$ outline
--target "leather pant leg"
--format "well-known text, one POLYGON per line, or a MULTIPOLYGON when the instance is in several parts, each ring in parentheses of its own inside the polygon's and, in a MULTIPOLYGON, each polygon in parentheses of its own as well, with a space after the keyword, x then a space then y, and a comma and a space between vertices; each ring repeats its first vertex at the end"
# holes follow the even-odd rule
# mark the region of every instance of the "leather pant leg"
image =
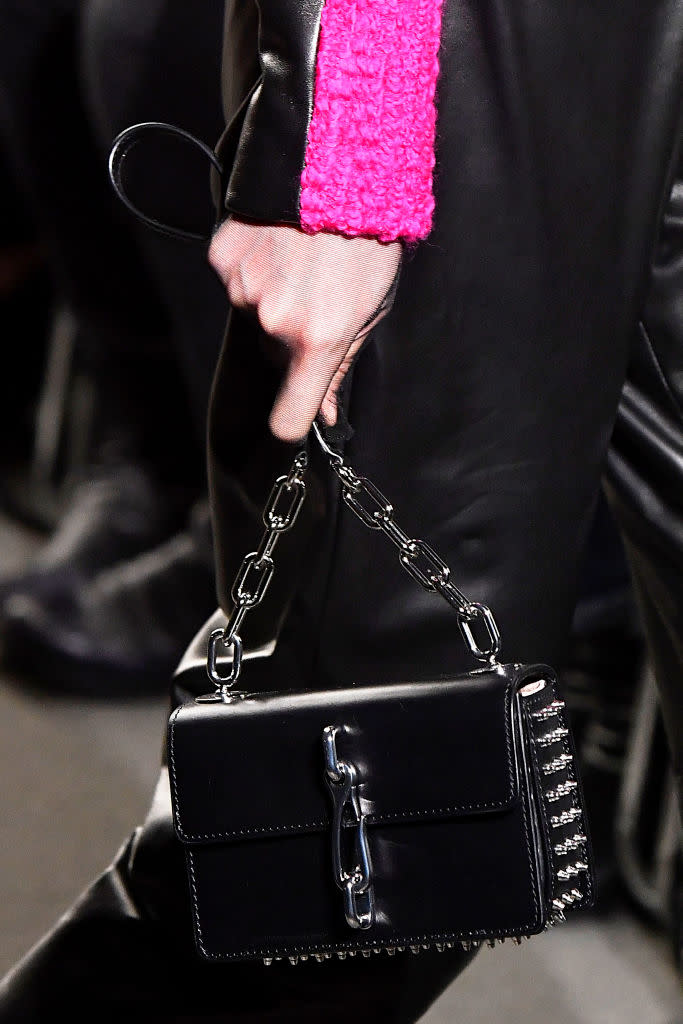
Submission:
MULTIPOLYGON (((669 0, 581 6, 478 0, 447 5, 444 24, 435 230, 427 243, 408 253, 394 309, 358 358, 345 402, 353 434, 344 444, 350 463, 387 493, 406 532, 427 539, 451 567, 454 581, 472 598, 491 604, 501 626, 505 659, 559 661, 569 631, 579 558, 589 527, 644 291, 670 171, 679 104, 683 9, 669 0)), ((0 989, 0 1021, 31 1021, 74 1003, 100 1017, 103 1006, 150 1020, 331 1020, 414 1021, 464 965, 467 958, 415 958, 406 977, 400 959, 334 963, 327 975, 241 965, 225 968, 200 964, 190 952, 178 850, 171 844, 166 800, 157 819, 146 823, 107 873, 0 989)), ((451 610, 400 570, 394 553, 343 509, 324 462, 314 455, 308 519, 296 525, 307 541, 278 546, 276 578, 262 607, 245 622, 246 645, 271 637, 282 621, 278 601, 290 600, 269 674, 292 685, 423 677, 471 668, 451 610)), ((210 481, 222 606, 229 609, 229 586, 244 553, 261 537, 259 514, 276 474, 289 467, 293 448, 269 439, 265 420, 279 378, 255 323, 233 315, 214 385, 210 424, 210 481)))
POLYGON ((653 264, 653 272, 610 447, 605 474, 606 490, 624 535, 658 687, 679 793, 683 799, 683 286, 683 160, 679 163, 665 210, 653 264))
MULTIPOLYGON (((623 535, 659 697, 662 719, 668 737, 672 768, 678 786, 679 806, 683 813, 683 160, 679 158, 655 251, 650 285, 616 422, 605 470, 605 489, 623 535)), ((683 967, 683 848, 682 844, 671 899, 671 912, 679 966, 683 967)))
POLYGON ((4 1022, 43 1022, 61 1011, 76 1020, 160 1022, 226 1021, 232 1024, 287 1022, 347 1024, 350 1012, 362 1024, 406 1024, 419 1018, 471 955, 460 951, 447 954, 425 953, 420 956, 375 957, 369 971, 365 960, 333 961, 293 968, 286 962, 267 967, 260 962, 221 966, 201 960, 195 953, 182 853, 172 838, 167 773, 163 770, 147 821, 124 843, 111 866, 82 896, 72 909, 0 984, 0 1019, 4 1022))

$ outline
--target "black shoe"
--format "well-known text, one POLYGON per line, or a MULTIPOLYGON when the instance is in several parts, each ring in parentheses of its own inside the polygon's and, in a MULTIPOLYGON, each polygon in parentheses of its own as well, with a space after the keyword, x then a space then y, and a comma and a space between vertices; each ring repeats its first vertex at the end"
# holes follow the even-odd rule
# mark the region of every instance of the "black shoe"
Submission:
POLYGON ((202 502, 194 511, 192 525, 153 550, 104 570, 84 586, 71 590, 69 596, 18 592, 5 601, 1 635, 5 667, 13 674, 48 693, 78 693, 85 696, 111 698, 164 693, 183 653, 199 626, 216 609, 213 552, 208 511, 202 502))
POLYGON ((142 464, 122 463, 93 468, 91 477, 75 486, 52 537, 39 548, 35 559, 20 573, 0 578, 0 605, 13 595, 48 601, 55 610, 61 600, 69 608, 74 592, 78 591, 101 570, 155 547, 175 533, 186 520, 190 494, 164 487, 142 464))

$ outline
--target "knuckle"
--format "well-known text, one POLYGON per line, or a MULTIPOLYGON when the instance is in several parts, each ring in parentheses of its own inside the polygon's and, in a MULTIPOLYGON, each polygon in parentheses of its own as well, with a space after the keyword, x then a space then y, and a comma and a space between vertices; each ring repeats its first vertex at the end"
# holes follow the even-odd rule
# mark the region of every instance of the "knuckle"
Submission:
POLYGON ((246 306, 246 296, 242 281, 238 274, 231 274, 226 281, 226 288, 229 300, 233 306, 242 307, 246 306))
POLYGON ((324 320, 317 319, 308 323, 303 333, 303 347, 308 351, 314 354, 328 352, 335 349, 339 345, 339 340, 331 329, 331 325, 324 320))
POLYGON ((210 244, 207 256, 210 266, 216 271, 218 271, 221 263, 220 254, 220 245, 215 236, 210 244))
POLYGON ((300 338, 296 323, 288 306, 275 296, 271 296, 262 299, 258 305, 258 316, 262 327, 266 333, 282 340, 295 347, 300 347, 300 338))
POLYGON ((210 265, 222 279, 229 274, 232 262, 231 250, 221 229, 219 232, 213 238, 210 244, 207 256, 210 265))
POLYGON ((299 306, 283 300, 281 296, 262 296, 256 303, 259 321, 265 333, 279 338, 301 353, 315 356, 332 352, 340 347, 340 339, 327 318, 307 315, 299 306))
POLYGON ((283 324, 283 319, 279 311, 276 306, 268 302, 261 302, 258 306, 258 318, 261 326, 267 334, 276 337, 284 337, 283 324))

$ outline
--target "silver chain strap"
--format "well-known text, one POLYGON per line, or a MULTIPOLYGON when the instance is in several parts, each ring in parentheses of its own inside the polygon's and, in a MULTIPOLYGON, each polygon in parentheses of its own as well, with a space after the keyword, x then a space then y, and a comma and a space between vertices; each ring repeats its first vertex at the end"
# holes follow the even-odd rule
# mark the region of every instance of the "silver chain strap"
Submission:
MULTIPOLYGON (((455 610, 465 643, 476 659, 495 666, 500 648, 500 635, 491 610, 481 603, 469 601, 450 579, 450 568, 426 541, 412 538, 394 521, 394 507, 371 481, 357 474, 324 439, 318 425, 314 422, 313 429, 318 441, 329 460, 331 468, 341 482, 343 501, 366 527, 383 532, 398 549, 400 565, 427 591, 439 593, 455 610), (480 642, 475 635, 476 627, 482 627, 485 635, 480 642)), ((273 551, 281 535, 293 527, 305 497, 304 475, 309 461, 304 451, 297 455, 289 472, 276 480, 263 514, 266 529, 258 549, 245 557, 233 583, 231 594, 234 606, 226 627, 213 630, 209 640, 207 671, 220 699, 228 700, 241 671, 242 642, 238 632, 247 613, 262 601, 274 574, 273 551), (230 673, 222 677, 218 667, 219 646, 226 652, 233 652, 230 673)))

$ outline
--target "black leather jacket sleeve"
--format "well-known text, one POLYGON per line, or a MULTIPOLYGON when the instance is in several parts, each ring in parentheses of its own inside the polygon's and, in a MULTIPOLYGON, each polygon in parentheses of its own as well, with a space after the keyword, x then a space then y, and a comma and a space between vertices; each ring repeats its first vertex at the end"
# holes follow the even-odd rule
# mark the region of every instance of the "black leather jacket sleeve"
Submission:
POLYGON ((388 241, 398 238, 414 241, 429 234, 433 207, 432 180, 436 115, 434 97, 437 76, 441 0, 404 0, 399 4, 378 0, 227 0, 223 80, 228 127, 217 148, 227 170, 223 199, 226 212, 262 221, 296 224, 308 231, 330 230, 350 235, 369 235, 388 241))

